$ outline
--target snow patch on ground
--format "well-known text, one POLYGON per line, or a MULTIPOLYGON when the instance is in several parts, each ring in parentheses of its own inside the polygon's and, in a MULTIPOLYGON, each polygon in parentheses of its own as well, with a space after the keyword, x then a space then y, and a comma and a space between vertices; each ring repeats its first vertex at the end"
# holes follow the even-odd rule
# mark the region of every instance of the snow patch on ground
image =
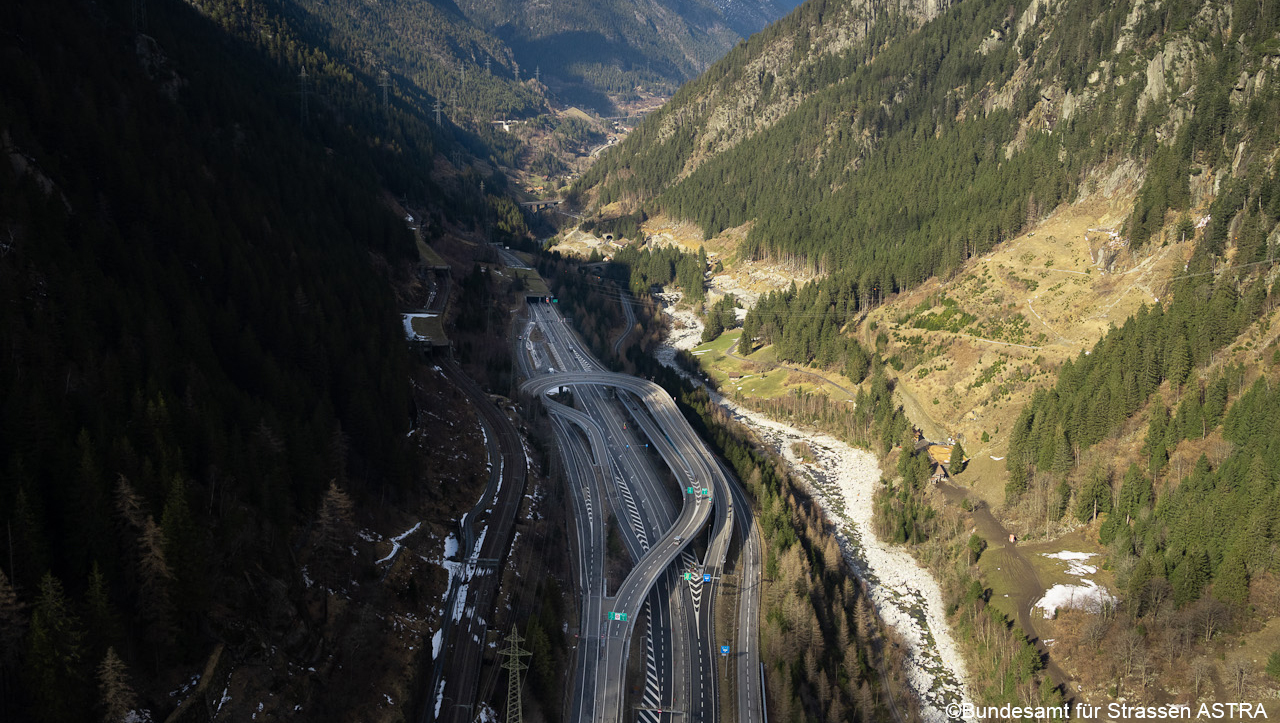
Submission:
POLYGON ((1056 553, 1045 553, 1044 556, 1053 559, 1064 561, 1068 563, 1067 574, 1078 577, 1096 574, 1097 570, 1097 566, 1086 564, 1082 562, 1094 556, 1094 553, 1089 553, 1065 551, 1056 553))
POLYGON ((423 523, 420 521, 408 530, 391 539, 393 545, 392 549, 387 556, 380 560, 375 564, 380 564, 395 558, 401 548, 402 541, 417 531, 423 523))
POLYGON ((452 613, 452 620, 457 623, 461 618, 466 607, 466 599, 467 591, 469 587, 469 583, 464 583, 458 588, 458 592, 452 613))
POLYGON ((428 339, 420 335, 413 329, 412 322, 414 318, 433 318, 439 315, 435 313, 406 313, 401 315, 407 339, 411 341, 425 341, 428 339))
POLYGON ((539 505, 544 497, 544 490, 539 486, 535 486, 532 491, 524 495, 525 499, 530 500, 528 519, 537 520, 541 520, 542 516, 539 509, 539 505))
POLYGON ((1051 559, 1064 560, 1085 560, 1094 556, 1094 553, 1066 551, 1055 553, 1044 553, 1044 556, 1051 559))
POLYGON ((443 627, 435 632, 432 638, 432 657, 433 661, 438 658, 443 641, 443 627))
POLYGON ((481 707, 475 721, 479 723, 498 723, 500 720, 495 710, 487 703, 481 703, 481 707))
POLYGON ((231 700, 229 693, 229 685, 225 689, 218 704, 218 707, 215 712, 215 717, 221 710, 224 705, 231 700))
MULTIPOLYGON (((920 700, 923 719, 931 723, 953 720, 945 712, 950 704, 964 705, 973 702, 966 687, 966 666, 946 621, 944 601, 938 584, 904 549, 878 540, 872 529, 872 499, 882 474, 875 456, 825 434, 803 432, 746 409, 712 392, 711 399, 725 407, 736 420, 746 425, 788 461, 792 472, 805 481, 810 492, 837 525, 837 541, 856 575, 866 583, 877 612, 906 641, 907 655, 904 663, 910 684, 920 700), (807 441, 815 458, 807 465, 791 451, 793 443, 807 441)), ((677 349, 690 349, 699 343, 702 325, 691 311, 673 310, 673 294, 658 295, 665 313, 683 322, 687 328, 673 331, 655 353, 656 359, 680 372, 674 361, 677 349)))
POLYGON ((1040 600, 1035 603, 1033 607, 1043 609, 1045 618, 1054 618, 1059 609, 1078 609, 1093 613, 1101 612, 1105 607, 1117 604, 1117 598, 1106 589, 1084 576, 1096 574, 1097 567, 1083 562, 1093 557, 1095 553, 1063 551, 1055 553, 1043 553, 1045 557, 1066 562, 1068 566, 1066 573, 1080 579, 1080 584, 1057 584, 1050 588, 1040 600))
POLYGON ((169 697, 174 697, 185 694, 195 686, 199 681, 201 676, 198 674, 194 674, 189 681, 183 684, 177 689, 168 693, 169 697))
POLYGON ((486 523, 477 538, 470 560, 470 564, 475 565, 478 561, 480 552, 487 535, 488 526, 486 523))
POLYGON ((1058 609, 1079 609, 1094 613, 1101 612, 1105 605, 1114 605, 1117 598, 1091 580, 1085 578, 1080 585, 1057 584, 1050 588, 1042 598, 1035 603, 1034 607, 1043 609, 1045 617, 1054 618, 1058 609))

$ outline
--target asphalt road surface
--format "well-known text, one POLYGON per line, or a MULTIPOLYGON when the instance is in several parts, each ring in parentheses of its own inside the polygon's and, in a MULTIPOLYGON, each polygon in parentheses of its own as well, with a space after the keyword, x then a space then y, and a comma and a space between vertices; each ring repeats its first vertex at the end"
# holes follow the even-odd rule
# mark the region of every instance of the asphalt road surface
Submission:
POLYGON ((571 720, 611 722, 634 719, 627 707, 636 707, 635 720, 721 721, 717 666, 731 666, 736 695, 725 712, 738 721, 763 721, 758 649, 760 554, 758 534, 746 497, 694 432, 668 394, 650 381, 604 371, 549 304, 533 304, 518 340, 517 369, 526 380, 520 391, 545 400, 570 488, 576 525, 575 557, 582 598, 582 618, 572 692, 571 720), (735 569, 740 591, 731 640, 716 640, 714 615, 716 590, 735 531, 742 542, 735 569), (615 513, 623 543, 636 562, 617 590, 609 590, 604 577, 605 504, 615 513), (649 625, 645 636, 644 692, 627 696, 627 670, 635 622, 647 603, 649 625), (689 556, 709 526, 704 555, 700 561, 689 556), (569 390, 573 407, 547 397, 569 390), (709 581, 683 579, 689 570, 709 576, 709 581), (654 469, 653 456, 662 460, 667 470, 654 469), (723 657, 719 646, 728 644, 732 653, 723 657))

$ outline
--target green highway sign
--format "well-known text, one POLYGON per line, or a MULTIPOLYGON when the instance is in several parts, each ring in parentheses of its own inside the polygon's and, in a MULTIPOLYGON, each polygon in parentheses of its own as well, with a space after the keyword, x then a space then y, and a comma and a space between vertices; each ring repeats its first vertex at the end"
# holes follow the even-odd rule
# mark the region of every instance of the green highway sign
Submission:
POLYGON ((689 494, 695 494, 695 488, 691 486, 690 486, 686 488, 686 493, 689 494))
POLYGON ((612 621, 627 621, 627 614, 618 612, 608 612, 608 619, 612 621))

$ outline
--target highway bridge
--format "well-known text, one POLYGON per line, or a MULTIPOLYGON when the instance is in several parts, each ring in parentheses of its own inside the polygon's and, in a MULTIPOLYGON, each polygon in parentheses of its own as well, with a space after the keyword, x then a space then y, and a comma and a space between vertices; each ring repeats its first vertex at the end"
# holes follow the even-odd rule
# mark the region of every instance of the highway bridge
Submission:
POLYGON ((537 211, 558 206, 562 203, 562 199, 545 199, 539 200, 520 202, 521 207, 535 211, 537 211))
POLYGON ((664 389, 644 379, 604 371, 550 304, 531 304, 519 340, 517 367, 524 381, 520 391, 544 400, 569 481, 577 533, 574 541, 582 604, 582 617, 569 720, 614 722, 637 720, 723 720, 762 721, 763 717, 757 640, 758 634, 760 559, 758 533, 744 494, 695 433, 664 389), (739 542, 734 571, 740 592, 731 639, 717 640, 714 616, 716 591, 736 531, 739 542), (615 513, 619 531, 634 564, 626 578, 610 590, 604 574, 604 542, 609 522, 606 507, 615 513), (643 693, 628 698, 628 668, 636 620, 647 609, 643 693), (719 694, 719 666, 732 666, 733 699, 722 703, 719 694), (572 406, 548 398, 561 390, 571 390, 572 406), (729 645, 730 655, 722 655, 721 645, 729 645), (682 572, 697 571, 688 581, 682 572))

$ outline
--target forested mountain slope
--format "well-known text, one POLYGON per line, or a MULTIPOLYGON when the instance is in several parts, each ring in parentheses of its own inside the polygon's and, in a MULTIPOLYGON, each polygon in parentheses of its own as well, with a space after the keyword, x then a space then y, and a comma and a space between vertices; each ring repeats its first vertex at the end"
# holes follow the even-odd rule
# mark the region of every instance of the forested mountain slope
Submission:
POLYGON ((363 670, 330 675, 339 640, 320 638, 345 616, 307 603, 305 563, 322 586, 356 589, 345 570, 368 562, 348 555, 352 500, 399 500, 423 480, 424 460, 407 433, 412 419, 409 354, 386 270, 416 258, 412 236, 385 200, 390 193, 427 213, 428 230, 479 218, 482 202, 476 192, 452 183, 442 188, 426 173, 437 154, 484 145, 464 134, 436 129, 402 105, 380 112, 373 86, 324 46, 303 41, 305 31, 260 3, 152 3, 56 1, 0 5, 0 512, 0 719, 79 721, 121 714, 133 704, 164 716, 181 699, 165 694, 199 671, 216 643, 227 644, 226 662, 255 651, 318 661, 307 703, 340 719, 363 670), (298 75, 305 67, 310 83, 300 98, 298 75))
MULTIPOLYGON (((1188 208, 1190 176, 1210 173, 1217 188, 1221 174, 1270 173, 1276 105, 1276 8, 1245 2, 1100 3, 1093 0, 1006 3, 966 0, 943 9, 929 2, 903 6, 847 0, 813 0, 731 52, 603 158, 574 188, 587 200, 614 213, 636 209, 697 222, 708 236, 745 224, 748 230, 737 254, 742 260, 781 259, 806 265, 827 278, 805 294, 805 314, 824 316, 820 323, 837 330, 861 311, 932 276, 946 276, 1080 194, 1085 180, 1129 162, 1134 181, 1146 180, 1127 237, 1139 246, 1166 223, 1165 211, 1188 208)), ((770 300, 769 314, 786 313, 791 294, 770 300)), ((811 362, 815 350, 801 348, 787 358, 811 362)), ((767 316, 755 314, 753 333, 767 316)), ((1209 229, 1220 240, 1226 227, 1209 229)))
POLYGON ((396 94, 425 93, 481 125, 502 117, 526 118, 545 111, 548 98, 592 108, 606 116, 613 111, 611 99, 632 99, 638 88, 656 94, 671 94, 680 83, 694 77, 733 45, 791 9, 774 0, 735 0, 718 4, 707 0, 611 0, 607 2, 530 3, 523 0, 466 0, 456 3, 439 0, 398 0, 378 4, 348 0, 290 0, 281 4, 284 12, 328 42, 345 46, 351 59, 372 76, 387 70, 396 94))
MULTIPOLYGON (((1248 699, 1272 688, 1280 667, 1276 629, 1276 443, 1277 310, 1280 306, 1280 137, 1274 119, 1280 116, 1280 7, 1265 3, 1036 1, 1010 5, 968 0, 902 17, 874 4, 813 1, 728 55, 601 161, 575 189, 606 215, 637 212, 697 222, 707 236, 745 226, 736 263, 783 260, 818 273, 818 282, 763 295, 745 320, 740 352, 769 344, 772 358, 842 370, 855 381, 890 366, 907 413, 962 439, 973 465, 956 478, 957 494, 985 499, 1022 548, 1103 550, 1098 579, 1114 586, 1120 605, 1103 616, 1070 615, 1026 633, 1057 640, 1049 657, 1066 668, 1070 692, 1089 702, 1162 695, 1177 701, 1248 699)), ((799 402, 773 404, 806 420, 838 425, 853 415, 798 395, 799 402)), ((902 481, 900 514, 941 502, 925 483, 926 474, 902 481)), ((1029 595, 1024 611, 1046 591, 1001 578, 996 562, 988 571, 997 594, 1029 595)))
MULTIPOLYGON (((327 44, 343 48, 343 55, 364 73, 381 84, 381 73, 386 71, 390 96, 398 102, 415 104, 425 111, 433 111, 436 98, 444 103, 445 116, 459 122, 470 121, 483 132, 494 118, 533 116, 546 111, 546 99, 532 85, 519 83, 515 75, 516 56, 502 40, 474 24, 452 3, 415 0, 381 3, 370 3, 347 0, 321 2, 310 0, 288 0, 279 3, 281 12, 295 19, 327 44)), ((534 75, 531 68, 519 78, 526 81, 534 75)), ((500 141, 500 136, 488 136, 490 142, 500 141)))
POLYGON ((791 8, 785 0, 733 0, 719 3, 707 0, 572 0, 550 3, 537 3, 524 0, 459 0, 458 5, 474 23, 504 40, 512 49, 527 79, 538 68, 555 84, 572 84, 592 91, 627 96, 639 85, 666 94, 682 82, 694 77, 742 38, 756 32, 791 8))

